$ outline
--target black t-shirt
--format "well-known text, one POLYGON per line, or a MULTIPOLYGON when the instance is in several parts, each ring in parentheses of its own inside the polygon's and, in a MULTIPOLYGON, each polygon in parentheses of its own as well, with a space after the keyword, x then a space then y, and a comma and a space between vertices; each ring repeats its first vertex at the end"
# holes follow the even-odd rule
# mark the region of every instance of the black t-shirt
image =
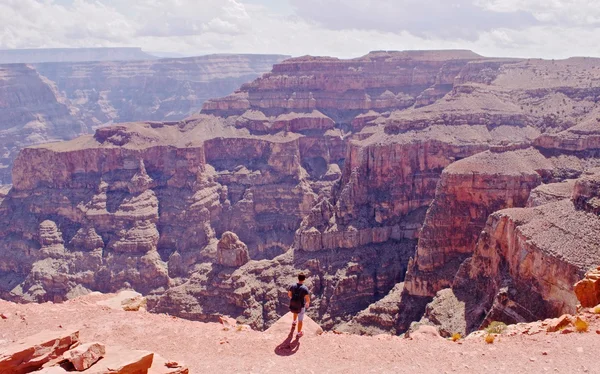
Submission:
POLYGON ((288 290, 292 292, 292 296, 293 298, 296 288, 298 287, 300 288, 299 293, 302 303, 302 307, 306 306, 305 305, 305 296, 310 294, 310 292, 306 286, 302 284, 298 283, 297 283, 290 286, 288 290))

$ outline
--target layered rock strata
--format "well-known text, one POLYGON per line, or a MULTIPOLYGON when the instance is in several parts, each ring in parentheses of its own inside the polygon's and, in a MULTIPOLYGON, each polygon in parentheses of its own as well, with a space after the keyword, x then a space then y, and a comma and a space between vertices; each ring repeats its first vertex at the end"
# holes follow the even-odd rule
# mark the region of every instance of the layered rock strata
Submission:
POLYGON ((534 148, 512 152, 494 153, 489 151, 454 163, 445 169, 438 185, 435 199, 428 210, 420 236, 419 243, 414 259, 409 270, 406 290, 410 295, 432 297, 441 289, 449 287, 461 263, 473 253, 475 244, 488 216, 495 211, 508 207, 525 206, 531 190, 542 183, 542 175, 551 173, 552 163, 534 148))
POLYGON ((214 55, 191 58, 155 60, 138 58, 138 61, 40 63, 31 65, 9 64, 0 66, 0 184, 10 184, 12 162, 21 148, 29 145, 74 138, 79 135, 92 132, 94 128, 116 122, 143 120, 179 120, 199 111, 204 101, 212 97, 226 95, 242 84, 270 70, 272 65, 282 60, 287 56, 275 55, 214 55))
MULTIPOLYGON (((540 184, 578 178, 582 172, 598 164, 594 148, 576 151, 539 146, 540 134, 565 137, 570 129, 594 117, 596 60, 582 59, 556 61, 486 59, 464 51, 376 52, 354 60, 302 57, 275 65, 272 72, 243 87, 231 96, 206 102, 203 114, 177 122, 146 122, 100 128, 95 133, 69 142, 28 148, 21 153, 14 169, 14 188, 2 197, 3 224, 0 245, 1 296, 18 300, 62 300, 91 290, 112 291, 129 286, 147 295, 149 309, 199 320, 215 320, 223 313, 263 330, 287 311, 287 288, 299 270, 307 272, 314 299, 309 313, 326 328, 336 328, 352 320, 356 332, 382 331, 394 322, 396 332, 404 332, 403 323, 418 320, 437 291, 452 284, 461 261, 472 253, 489 214, 498 209, 529 204, 530 192, 540 184), (393 304, 399 292, 396 283, 406 281, 397 310, 393 304), (383 310, 395 315, 390 323, 383 310), (449 244, 439 240, 441 235, 451 239, 449 244)), ((594 207, 593 196, 581 193, 582 204, 594 207)), ((428 316, 442 320, 433 309, 428 316)))
POLYGON ((275 65, 272 72, 253 82, 245 85, 238 91, 223 99, 208 100, 204 107, 204 112, 223 116, 240 115, 252 110, 258 110, 268 116, 291 112, 307 113, 315 110, 324 113, 338 123, 344 122, 350 124, 357 115, 367 113, 371 110, 378 113, 410 107, 418 102, 431 103, 442 97, 453 88, 454 79, 468 62, 483 58, 470 51, 408 51, 404 52, 373 52, 363 57, 349 60, 325 57, 298 57, 275 65))
POLYGON ((83 122, 79 120, 70 105, 58 92, 53 84, 31 67, 23 64, 0 65, 0 149, 2 154, 0 158, 0 184, 9 184, 12 163, 18 152, 22 148, 29 145, 72 138, 85 132, 86 128, 83 122))
MULTIPOLYGON (((409 267, 401 310, 406 312, 400 323, 400 329, 407 328, 409 322, 423 314, 425 305, 440 290, 450 286, 461 263, 473 254, 477 240, 489 214, 497 210, 510 207, 537 206, 570 197, 574 181, 567 180, 578 177, 585 171, 598 165, 598 146, 593 140, 598 128, 596 118, 597 108, 592 100, 597 94, 595 87, 578 87, 575 81, 583 82, 585 74, 582 70, 592 62, 587 59, 571 59, 566 66, 578 68, 577 80, 563 79, 555 67, 544 63, 540 64, 543 74, 551 78, 549 82, 537 81, 536 74, 526 71, 522 62, 510 64, 510 70, 505 66, 499 70, 500 74, 488 84, 522 89, 545 103, 542 107, 563 107, 570 101, 574 103, 569 110, 574 117, 563 119, 561 110, 554 114, 546 114, 541 119, 530 116, 526 121, 545 132, 532 142, 535 147, 528 150, 517 150, 525 144, 491 146, 491 153, 483 153, 451 165, 443 172, 435 199, 426 217, 417 252, 409 267), (528 85, 507 80, 516 73, 528 77, 528 85), (570 90, 558 89, 559 83, 575 85, 570 90), (565 183, 542 185, 535 189, 539 184, 565 181, 565 183), (553 131, 546 126, 555 126, 553 131), (553 87, 560 93, 552 92, 553 87), (566 126, 570 128, 561 131, 566 126)), ((522 110, 533 103, 523 95, 520 99, 522 110)), ((534 113, 540 109, 531 109, 534 113)))
MULTIPOLYGON (((451 261, 438 266, 440 274, 452 267, 455 274, 449 281, 419 268, 418 264, 409 269, 406 282, 412 285, 408 296, 429 279, 442 280, 447 283, 430 285, 432 290, 451 287, 439 292, 425 311, 425 322, 439 324, 444 331, 466 333, 485 326, 493 321, 502 321, 507 323, 528 322, 576 311, 577 301, 573 286, 590 267, 597 266, 600 260, 600 246, 592 234, 600 222, 592 210, 586 211, 587 205, 578 203, 593 195, 583 187, 598 177, 593 170, 577 180, 546 184, 533 190, 527 208, 516 208, 498 211, 490 215, 479 234, 467 242, 471 247, 471 252, 457 269, 451 261), (430 317, 450 308, 450 300, 454 300, 455 315, 462 315, 463 324, 458 325, 452 321, 457 318, 445 320, 430 317), (456 308, 456 302, 463 303, 456 308)), ((432 253, 427 247, 421 247, 422 253, 432 253)), ((445 250, 444 255, 452 255, 452 251, 445 250)), ((546 161, 558 162, 555 158, 546 161)), ((471 220, 477 225, 479 220, 471 220)), ((526 159, 521 155, 520 162, 526 159)))
POLYGON ((464 264, 465 269, 460 271, 453 287, 456 294, 465 295, 468 289, 472 296, 467 299, 466 318, 469 330, 497 321, 511 323, 531 321, 576 311, 577 299, 573 287, 584 275, 587 270, 600 264, 599 242, 592 233, 600 228, 600 221, 596 215, 577 209, 570 199, 537 207, 503 210, 491 215, 481 235, 472 259, 464 264), (477 291, 473 293, 473 282, 477 291))
POLYGON ((24 49, 10 49, 0 50, 0 64, 27 63, 56 62, 106 61, 144 60, 150 60, 158 58, 147 53, 143 52, 141 48, 129 47, 116 48, 46 48, 24 49))
POLYGON ((228 94, 236 89, 242 84, 250 81, 271 69, 272 65, 281 61, 287 57, 282 55, 208 55, 197 57, 170 59, 140 59, 136 61, 81 62, 61 63, 42 63, 33 65, 36 70, 55 84, 58 90, 77 109, 82 120, 90 127, 115 122, 180 120, 199 111, 206 100, 228 94))

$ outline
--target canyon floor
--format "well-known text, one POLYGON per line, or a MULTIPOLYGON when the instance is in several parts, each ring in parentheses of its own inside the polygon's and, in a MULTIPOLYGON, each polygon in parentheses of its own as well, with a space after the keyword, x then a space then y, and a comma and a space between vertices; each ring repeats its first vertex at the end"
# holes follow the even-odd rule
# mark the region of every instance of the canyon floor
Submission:
POLYGON ((189 321, 164 314, 155 314, 144 312, 128 312, 97 305, 96 302, 110 297, 106 295, 89 295, 58 304, 16 304, 0 300, 0 311, 7 319, 0 319, 0 350, 9 344, 43 330, 79 329, 82 342, 100 341, 108 345, 119 345, 134 349, 149 350, 187 365, 192 373, 416 373, 600 373, 600 357, 597 353, 600 346, 600 315, 585 315, 590 323, 589 332, 564 334, 543 332, 533 335, 498 336, 493 344, 486 344, 483 337, 470 337, 456 342, 432 336, 418 335, 411 339, 383 335, 372 337, 326 332, 321 335, 310 334, 310 329, 303 338, 289 340, 287 321, 282 321, 266 332, 235 329, 226 330, 221 324, 189 321))

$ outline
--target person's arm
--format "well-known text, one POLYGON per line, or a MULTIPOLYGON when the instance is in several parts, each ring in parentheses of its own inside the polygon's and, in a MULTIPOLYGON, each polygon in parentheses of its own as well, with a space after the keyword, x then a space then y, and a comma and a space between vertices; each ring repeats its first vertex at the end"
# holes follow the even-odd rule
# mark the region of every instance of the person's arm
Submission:
POLYGON ((288 296, 291 300, 292 297, 292 293, 291 290, 288 290, 288 296))
POLYGON ((305 294, 305 309, 309 309, 308 308, 310 304, 310 297, 308 293, 306 296, 305 294))

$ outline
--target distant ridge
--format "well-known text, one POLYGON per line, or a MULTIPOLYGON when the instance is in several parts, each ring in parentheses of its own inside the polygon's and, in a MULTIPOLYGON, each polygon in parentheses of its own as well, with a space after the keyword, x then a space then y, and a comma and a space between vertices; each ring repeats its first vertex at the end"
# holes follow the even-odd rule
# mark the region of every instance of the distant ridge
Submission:
POLYGON ((109 61, 146 60, 158 59, 158 57, 143 52, 141 48, 135 47, 120 47, 118 48, 73 48, 29 49, 12 49, 0 50, 0 64, 21 63, 63 62, 109 61))

